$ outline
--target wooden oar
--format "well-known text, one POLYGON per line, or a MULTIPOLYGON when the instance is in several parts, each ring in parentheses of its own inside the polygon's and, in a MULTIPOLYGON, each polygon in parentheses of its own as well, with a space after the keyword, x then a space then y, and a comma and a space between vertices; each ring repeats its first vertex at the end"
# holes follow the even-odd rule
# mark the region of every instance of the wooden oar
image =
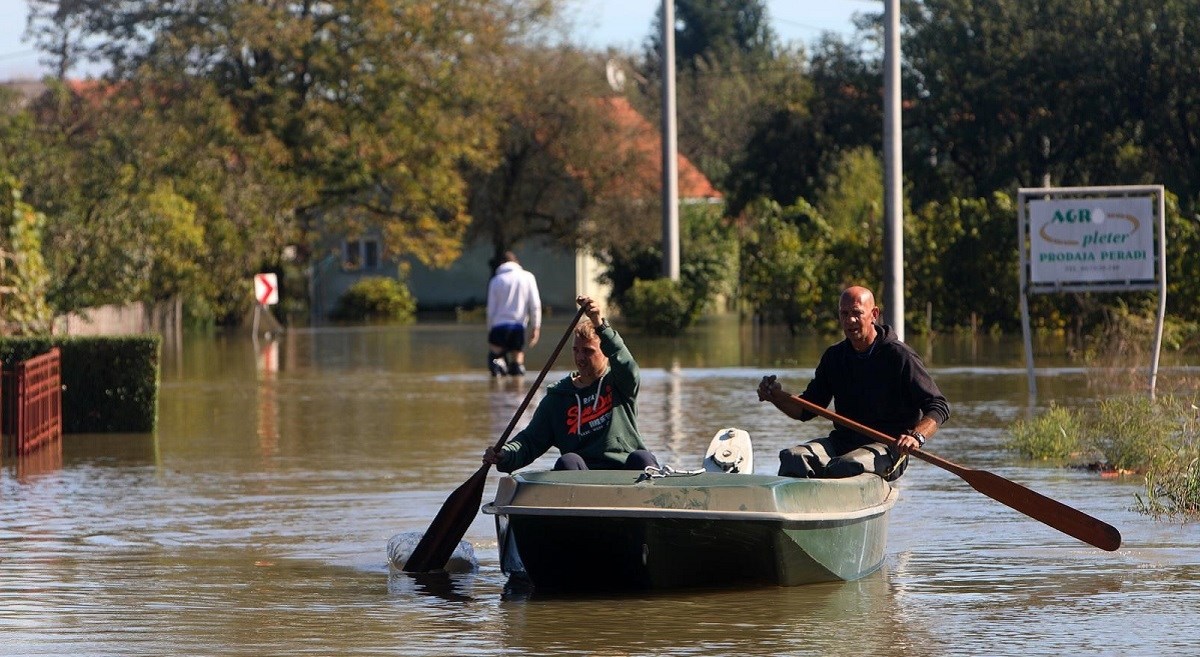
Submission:
MULTIPOLYGON (((470 478, 451 493, 404 565, 403 571, 417 573, 443 569, 477 514, 481 504, 483 491, 491 464, 485 463, 470 478)), ((545 364, 495 446, 498 451, 507 441, 519 419, 527 408, 537 390, 573 332, 574 328, 584 313, 582 306, 570 323, 565 333, 545 364)))
MULTIPOLYGON (((1103 550, 1114 551, 1120 547, 1122 538, 1119 531, 1114 527, 1094 517, 991 472, 964 467, 925 451, 919 449, 911 451, 911 455, 953 473, 963 479, 977 491, 1026 515, 1060 531, 1103 550)), ((872 428, 839 415, 835 412, 795 395, 789 395, 792 399, 810 411, 869 438, 888 444, 896 445, 896 439, 872 428)))

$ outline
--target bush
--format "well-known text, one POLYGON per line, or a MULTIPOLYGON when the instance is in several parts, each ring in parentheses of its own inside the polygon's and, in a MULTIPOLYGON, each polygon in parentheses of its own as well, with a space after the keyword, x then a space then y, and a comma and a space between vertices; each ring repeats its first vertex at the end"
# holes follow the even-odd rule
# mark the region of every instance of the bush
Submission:
POLYGON ((1170 468, 1154 467, 1146 474, 1146 496, 1137 495, 1138 510, 1149 515, 1174 517, 1183 516, 1195 518, 1200 516, 1200 454, 1178 466, 1170 468))
POLYGON ((689 314, 689 303, 681 283, 667 278, 651 280, 636 279, 633 286, 625 295, 620 307, 624 318, 630 325, 641 329, 651 334, 672 336, 677 335, 696 319, 689 314))
POLYGON ((1153 464, 1162 461, 1167 455, 1179 429, 1180 410, 1173 397, 1164 397, 1155 401, 1144 395, 1123 395, 1102 400, 1090 423, 1091 442, 1097 451, 1103 455, 1107 464, 1115 470, 1145 471, 1153 464))
MULTIPOLYGON (((649 329, 661 334, 677 334, 690 327, 719 296, 734 293, 736 276, 738 244, 732 227, 722 216, 719 206, 690 206, 681 207, 681 246, 678 290, 686 306, 682 315, 685 321, 679 328, 649 329)), ((662 244, 643 244, 600 254, 606 270, 598 279, 612 286, 610 301, 622 309, 631 309, 648 299, 627 299, 637 281, 655 281, 663 270, 662 244)), ((665 286, 655 293, 642 292, 657 298, 674 295, 675 291, 667 291, 665 286)), ((655 318, 649 323, 658 326, 660 318, 655 318)), ((673 298, 668 305, 677 305, 673 298)))
POLYGON ((1137 510, 1152 515, 1200 517, 1200 410, 1195 401, 1168 396, 1153 400, 1141 395, 1128 395, 1102 400, 1093 414, 1051 406, 1046 413, 1030 421, 1017 421, 1009 431, 1010 439, 1006 446, 1031 458, 1065 458, 1079 452, 1099 453, 1106 469, 1145 472, 1145 495, 1137 495, 1137 510))
POLYGON ((415 317, 416 301, 407 286, 398 280, 386 277, 365 277, 353 284, 342 296, 332 314, 332 319, 344 321, 363 321, 410 322, 415 317))
POLYGON ((1081 439, 1080 423, 1076 415, 1068 409, 1052 404, 1047 412, 1030 420, 1019 420, 1009 429, 1009 439, 1005 446, 1009 449, 1018 452, 1024 457, 1034 459, 1065 459, 1080 451, 1081 439))

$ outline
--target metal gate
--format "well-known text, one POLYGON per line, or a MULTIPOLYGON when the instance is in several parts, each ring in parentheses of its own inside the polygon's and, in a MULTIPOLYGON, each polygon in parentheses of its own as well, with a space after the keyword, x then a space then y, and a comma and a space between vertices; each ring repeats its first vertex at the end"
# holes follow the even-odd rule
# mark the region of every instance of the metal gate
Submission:
POLYGON ((5 370, 3 380, 3 432, 13 436, 13 441, 7 441, 9 455, 25 455, 47 447, 61 450, 62 434, 60 349, 55 347, 48 352, 16 364, 12 370, 5 370))

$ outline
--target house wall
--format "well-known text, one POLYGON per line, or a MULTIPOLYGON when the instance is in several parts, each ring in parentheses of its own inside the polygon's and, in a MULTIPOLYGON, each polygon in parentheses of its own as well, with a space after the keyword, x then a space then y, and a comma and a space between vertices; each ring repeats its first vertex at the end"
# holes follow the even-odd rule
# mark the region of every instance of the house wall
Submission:
MULTIPOLYGON (((591 256, 584 253, 574 254, 563 249, 542 244, 531 244, 513 249, 521 265, 536 276, 543 305, 550 312, 571 312, 575 309, 574 298, 580 294, 587 294, 606 302, 610 290, 594 280, 602 270, 601 265, 591 256)), ((459 308, 483 307, 486 303, 487 286, 492 274, 487 264, 493 253, 490 244, 475 242, 465 249, 461 257, 446 269, 432 269, 413 261, 407 280, 410 290, 414 293, 422 310, 445 310, 459 308)))
MULTIPOLYGON (((480 240, 467 245, 460 257, 445 268, 431 268, 410 257, 402 261, 409 267, 405 282, 416 298, 419 311, 450 311, 458 309, 483 309, 486 305, 487 285, 493 273, 487 265, 492 256, 492 246, 480 240)), ((576 295, 586 294, 606 304, 611 289, 595 280, 604 268, 595 258, 584 252, 574 253, 544 242, 532 242, 513 250, 522 266, 536 275, 545 313, 574 312, 576 295)), ((399 277, 400 262, 380 259, 376 267, 347 268, 344 264, 345 242, 326 244, 326 256, 313 265, 310 297, 314 323, 325 322, 347 289, 361 278, 371 276, 399 277)), ((369 233, 364 239, 378 239, 369 233)))
POLYGON ((345 267, 342 246, 328 248, 325 256, 313 264, 309 290, 312 321, 317 324, 326 321, 335 308, 342 295, 358 280, 368 277, 382 277, 397 278, 399 270, 397 261, 381 258, 375 267, 349 268, 345 267))

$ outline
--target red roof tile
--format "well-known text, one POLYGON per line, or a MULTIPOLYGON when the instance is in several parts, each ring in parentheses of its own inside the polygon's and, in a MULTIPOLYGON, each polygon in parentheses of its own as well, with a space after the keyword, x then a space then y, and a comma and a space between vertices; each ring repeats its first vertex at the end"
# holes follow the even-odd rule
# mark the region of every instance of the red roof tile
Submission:
MULTIPOLYGON (((633 151, 638 169, 636 178, 646 183, 645 187, 661 190, 662 164, 662 143, 660 132, 635 109, 624 96, 614 96, 599 100, 607 107, 612 118, 629 141, 627 148, 633 151)), ((682 154, 678 154, 678 194, 681 199, 719 199, 723 196, 712 184, 707 177, 682 154)))

